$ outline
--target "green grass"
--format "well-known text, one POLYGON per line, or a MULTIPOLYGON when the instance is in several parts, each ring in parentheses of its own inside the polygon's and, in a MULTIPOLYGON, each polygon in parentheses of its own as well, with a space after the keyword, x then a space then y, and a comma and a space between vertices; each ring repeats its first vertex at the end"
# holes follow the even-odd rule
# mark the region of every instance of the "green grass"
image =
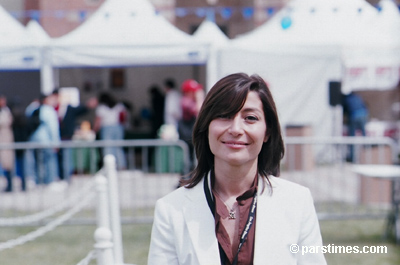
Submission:
MULTIPOLYGON (((95 227, 87 225, 79 226, 74 226, 62 226, 40 238, 36 240, 17 247, 0 252, 0 265, 76 265, 93 247, 94 242, 93 235, 95 227)), ((324 241, 324 245, 333 244, 337 246, 387 246, 388 250, 388 254, 325 254, 329 265, 353 265, 357 264, 370 265, 394 265, 400 264, 400 246, 396 246, 393 242, 393 239, 383 240, 382 236, 385 224, 383 220, 348 220, 344 221, 321 221, 321 230, 324 241)), ((124 261, 131 264, 144 265, 147 263, 147 256, 150 237, 151 225, 148 224, 122 225, 124 253, 124 261)), ((34 228, 19 227, 17 228, 8 228, 4 227, 0 229, 0 243, 32 231, 34 228)), ((89 264, 96 264, 95 260, 89 264)))
POLYGON ((329 265, 351 265, 355 264, 370 265, 395 265, 400 264, 400 245, 394 244, 394 239, 390 238, 386 240, 383 239, 383 233, 385 230, 385 220, 348 220, 344 221, 320 221, 321 231, 325 246, 332 244, 339 246, 357 246, 361 249, 365 246, 387 246, 387 254, 343 254, 337 253, 325 254, 325 256, 329 265))
MULTIPOLYGON (((0 252, 0 265, 75 265, 89 253, 93 248, 94 242, 93 235, 96 227, 89 225, 83 225, 81 226, 62 226, 50 232, 44 236, 20 246, 0 252)), ((140 224, 135 225, 122 225, 124 253, 124 261, 131 264, 144 265, 147 263, 147 256, 150 239, 151 224, 140 224)), ((18 227, 17 228, 4 227, 0 229, 0 243, 27 233, 37 228, 18 227)), ((95 260, 89 264, 97 264, 95 260)))

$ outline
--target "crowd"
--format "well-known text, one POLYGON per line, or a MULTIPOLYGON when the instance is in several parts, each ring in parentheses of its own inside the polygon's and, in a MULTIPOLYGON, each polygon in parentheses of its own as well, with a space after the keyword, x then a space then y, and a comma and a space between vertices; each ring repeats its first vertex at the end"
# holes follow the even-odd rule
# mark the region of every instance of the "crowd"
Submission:
MULTIPOLYGON (((131 120, 130 103, 118 101, 110 92, 103 92, 96 98, 91 98, 83 104, 72 104, 71 97, 61 89, 55 89, 51 94, 47 95, 42 94, 25 108, 19 104, 8 104, 6 96, 0 96, 0 143, 24 142, 46 144, 56 144, 62 141, 87 139, 110 140, 124 140, 126 129, 130 127, 131 120), (78 121, 81 116, 89 113, 90 110, 94 115, 93 122, 83 120, 78 130, 78 121)), ((173 139, 178 137, 188 143, 191 153, 191 161, 194 162, 193 148, 191 141, 191 133, 204 96, 203 86, 193 79, 185 80, 179 90, 174 79, 169 78, 164 81, 164 90, 153 84, 149 89, 151 100, 151 109, 149 116, 151 123, 151 130, 150 137, 155 138, 173 139), (170 133, 166 134, 160 133, 167 128, 170 133)), ((30 185, 43 185, 56 189, 67 187, 74 171, 73 154, 71 148, 45 148, 31 149, 22 150, 10 150, 0 149, 0 171, 6 180, 5 192, 13 192, 13 176, 18 176, 21 181, 21 189, 25 191, 30 185)), ((102 155, 111 154, 115 155, 118 169, 124 169, 128 166, 123 148, 110 146, 102 149, 102 155)))

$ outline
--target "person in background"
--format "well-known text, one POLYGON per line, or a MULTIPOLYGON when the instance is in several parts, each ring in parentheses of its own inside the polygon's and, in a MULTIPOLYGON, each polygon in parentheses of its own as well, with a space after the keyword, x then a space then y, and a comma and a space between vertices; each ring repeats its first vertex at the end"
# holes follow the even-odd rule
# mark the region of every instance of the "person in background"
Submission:
MULTIPOLYGON (((13 102, 10 107, 13 117, 12 129, 13 129, 14 142, 18 143, 19 142, 24 142, 28 141, 28 134, 26 126, 27 126, 27 118, 25 115, 24 109, 18 97, 12 101, 13 102)), ((24 192, 27 188, 25 174, 24 159, 24 155, 25 151, 18 148, 15 152, 15 171, 16 175, 20 177, 21 181, 21 188, 24 192)))
POLYGON ((178 125, 179 121, 181 118, 182 114, 182 110, 180 104, 182 95, 177 91, 175 82, 173 79, 169 78, 164 81, 164 85, 166 93, 165 95, 164 118, 164 124, 171 125, 175 127, 176 131, 178 131, 178 125))
POLYGON ((134 119, 134 107, 132 103, 127 100, 124 100, 121 102, 126 110, 126 117, 124 117, 123 125, 125 133, 125 137, 126 139, 129 133, 130 135, 133 131, 134 119))
MULTIPOLYGON (((368 120, 369 113, 364 101, 360 96, 353 92, 348 93, 350 94, 344 95, 343 100, 343 114, 347 117, 348 125, 348 136, 356 136, 358 131, 361 136, 366 136, 365 126, 368 120)), ((354 145, 349 146, 349 152, 347 157, 347 161, 352 162, 356 161, 356 155, 354 151, 354 145)))
MULTIPOLYGON (((23 171, 25 175, 25 181, 28 188, 33 188, 37 184, 36 169, 35 153, 36 151, 32 149, 29 149, 25 151, 23 159, 23 164, 24 168, 23 171)), ((44 98, 44 94, 40 94, 39 97, 32 100, 25 109, 26 127, 29 126, 30 121, 29 121, 35 111, 39 109, 44 98)), ((26 142, 30 142, 30 139, 33 132, 31 129, 25 131, 28 133, 26 135, 26 142)))
POLYGON ((349 136, 355 136, 358 130, 361 136, 366 136, 365 126, 368 120, 369 113, 364 101, 360 96, 353 92, 352 92, 344 96, 343 109, 344 113, 348 119, 349 132, 349 136))
MULTIPOLYGON (((7 99, 4 95, 0 95, 0 144, 10 144, 14 142, 14 139, 12 127, 13 119, 12 113, 7 105, 7 99)), ((14 167, 14 161, 15 157, 14 150, 10 149, 0 149, 0 165, 4 175, 6 177, 7 183, 6 188, 3 190, 6 192, 11 192, 13 189, 13 184, 11 172, 14 167)))
MULTIPOLYGON (((67 94, 60 93, 60 89, 54 89, 53 94, 57 100, 56 110, 58 115, 60 132, 60 137, 62 141, 71 141, 75 131, 77 127, 77 119, 81 116, 89 112, 89 110, 97 108, 98 102, 97 98, 91 98, 84 104, 73 106, 71 105, 71 101, 67 94)), ((57 154, 58 158, 59 168, 59 173, 60 179, 68 182, 70 181, 70 177, 73 171, 72 153, 71 149, 66 148, 59 150, 57 154)))
MULTIPOLYGON (((57 114, 55 107, 57 103, 57 97, 53 94, 47 95, 41 94, 39 101, 40 101, 36 108, 41 108, 40 109, 39 116, 41 122, 38 128, 32 134, 29 138, 29 142, 47 144, 45 143, 60 144, 59 123, 57 114)), ((56 184, 55 181, 59 179, 58 171, 57 148, 43 148, 35 150, 34 161, 30 159, 30 163, 26 166, 31 170, 30 173, 34 175, 36 184, 56 184)), ((26 111, 28 115, 33 114, 28 111, 34 112, 35 107, 32 105, 27 107, 30 109, 26 111)), ((58 188, 58 186, 53 185, 50 187, 58 188)))
POLYGON ((183 182, 183 186, 157 201, 155 209, 148 260, 148 265, 169 264, 167 265, 239 264, 310 265, 327 265, 322 252, 304 253, 296 252, 293 246, 322 248, 322 241, 318 220, 310 191, 306 188, 278 177, 280 172, 280 162, 284 155, 284 146, 276 107, 270 91, 264 80, 257 75, 249 76, 241 72, 221 78, 210 90, 199 113, 193 132, 193 140, 198 162, 189 179, 183 182))
POLYGON ((151 132, 151 137, 155 139, 158 138, 158 131, 163 124, 164 122, 164 109, 165 97, 158 86, 156 85, 152 85, 149 89, 151 100, 151 132))
POLYGON ((179 138, 187 143, 189 147, 191 167, 192 169, 195 163, 194 150, 192 140, 192 133, 195 122, 201 106, 203 102, 204 98, 204 91, 202 85, 193 79, 188 79, 183 82, 181 87, 183 95, 181 99, 181 108, 182 114, 181 119, 178 124, 178 130, 179 138))
MULTIPOLYGON (((124 140, 124 125, 126 117, 126 110, 123 104, 118 102, 110 93, 104 92, 99 95, 98 102, 99 104, 96 109, 95 112, 96 115, 94 125, 94 131, 99 134, 99 140, 124 140)), ((103 156, 110 154, 115 156, 118 169, 126 169, 126 160, 123 149, 124 148, 120 147, 111 146, 103 148, 103 156)))

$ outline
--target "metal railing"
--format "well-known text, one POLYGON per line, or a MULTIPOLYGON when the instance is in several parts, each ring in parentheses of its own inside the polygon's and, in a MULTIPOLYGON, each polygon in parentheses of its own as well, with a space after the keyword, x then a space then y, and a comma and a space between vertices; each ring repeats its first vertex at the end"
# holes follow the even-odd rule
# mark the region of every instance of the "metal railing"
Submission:
MULTIPOLYGON (((74 161, 74 173, 68 186, 62 190, 51 190, 50 185, 38 185, 23 192, 16 187, 14 192, 8 193, 0 193, 0 216, 19 216, 31 212, 36 212, 61 203, 77 189, 89 181, 100 167, 102 152, 105 147, 119 147, 123 148, 126 161, 126 168, 118 169, 119 200, 122 222, 152 222, 154 206, 157 199, 176 189, 180 178, 189 172, 189 155, 187 145, 181 141, 149 140, 126 140, 122 141, 63 142, 58 145, 44 145, 28 143, 17 143, 13 145, 0 145, 0 149, 31 150, 35 149, 54 148, 61 150, 69 149, 73 151, 74 161)), ((390 164, 397 163, 397 144, 389 138, 349 137, 326 138, 304 137, 288 137, 284 139, 286 147, 285 157, 282 161, 281 177, 300 184, 309 188, 313 196, 319 219, 368 218, 383 218, 390 209, 389 191, 392 183, 371 181, 353 172, 351 167, 356 163, 381 164, 390 164), (349 157, 351 149, 353 155, 349 157)), ((87 212, 76 217, 69 223, 95 223, 94 204, 86 208, 87 212)), ((14 178, 17 183, 19 178, 14 178)))
POLYGON ((77 265, 86 265, 96 258, 98 265, 119 264, 125 264, 123 260, 123 249, 121 227, 118 196, 117 173, 115 157, 107 154, 104 158, 104 164, 103 168, 99 170, 84 189, 79 190, 76 195, 69 198, 69 202, 61 207, 54 207, 33 215, 28 215, 16 218, 0 218, 0 226, 12 226, 18 224, 33 224, 40 220, 46 219, 46 217, 54 215, 60 211, 65 210, 67 211, 60 216, 55 216, 53 220, 33 231, 10 240, 0 243, 0 252, 11 249, 35 240, 60 226, 82 210, 84 206, 95 198, 96 206, 96 229, 94 233, 95 242, 94 247, 77 265))
POLYGON ((289 137, 285 139, 286 149, 285 157, 282 162, 282 168, 281 177, 300 184, 309 188, 313 196, 319 219, 372 218, 381 218, 387 215, 391 207, 391 191, 393 183, 389 180, 380 180, 366 177, 358 174, 353 171, 354 164, 398 164, 398 156, 397 144, 392 138, 360 137, 340 137, 326 138, 304 137, 289 137))
MULTIPOLYGON (((152 214, 152 206, 157 198, 171 191, 177 187, 181 177, 189 172, 189 150, 187 144, 182 140, 170 141, 158 139, 144 140, 100 141, 65 141, 58 144, 20 143, 0 145, 0 150, 20 150, 26 153, 38 153, 35 157, 36 176, 31 176, 32 170, 25 170, 26 191, 22 191, 22 183, 15 169, 12 170, 13 192, 0 192, 0 216, 15 217, 44 210, 57 204, 61 204, 75 191, 87 183, 102 166, 104 150, 109 147, 122 149, 126 167, 118 169, 118 181, 121 192, 120 204, 123 208, 135 216, 134 212, 140 212, 140 219, 152 214), (43 161, 44 157, 40 155, 42 150, 54 150, 60 152, 69 151, 71 159, 67 162, 63 159, 64 167, 72 171, 70 180, 60 182, 55 179, 54 183, 41 183, 43 170, 41 167, 50 161, 43 161)), ((79 216, 69 223, 92 223, 94 205, 91 205, 83 216, 79 216)), ((5 189, 5 178, 0 177, 0 188, 5 189)), ((132 220, 131 215, 128 219, 132 220)))

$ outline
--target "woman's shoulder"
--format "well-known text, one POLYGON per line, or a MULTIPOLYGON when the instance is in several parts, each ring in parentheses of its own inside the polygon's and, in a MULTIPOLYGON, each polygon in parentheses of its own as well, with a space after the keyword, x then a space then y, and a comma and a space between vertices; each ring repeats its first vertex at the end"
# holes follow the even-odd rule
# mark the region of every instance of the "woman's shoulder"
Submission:
POLYGON ((280 192, 296 194, 309 194, 309 189, 306 187, 294 182, 285 179, 281 177, 269 176, 269 179, 274 193, 275 192, 280 192))
POLYGON ((311 207, 313 202, 313 198, 309 188, 296 183, 285 179, 280 177, 273 177, 269 177, 271 183, 272 189, 270 187, 269 192, 264 191, 262 197, 265 199, 270 199, 281 206, 287 210, 297 212, 297 210, 302 211, 306 207, 311 207))
POLYGON ((200 184, 199 184, 192 188, 187 188, 183 186, 178 188, 159 199, 161 202, 169 204, 176 204, 183 205, 183 202, 187 200, 195 200, 200 199, 197 197, 204 196, 203 190, 201 189, 200 184))

